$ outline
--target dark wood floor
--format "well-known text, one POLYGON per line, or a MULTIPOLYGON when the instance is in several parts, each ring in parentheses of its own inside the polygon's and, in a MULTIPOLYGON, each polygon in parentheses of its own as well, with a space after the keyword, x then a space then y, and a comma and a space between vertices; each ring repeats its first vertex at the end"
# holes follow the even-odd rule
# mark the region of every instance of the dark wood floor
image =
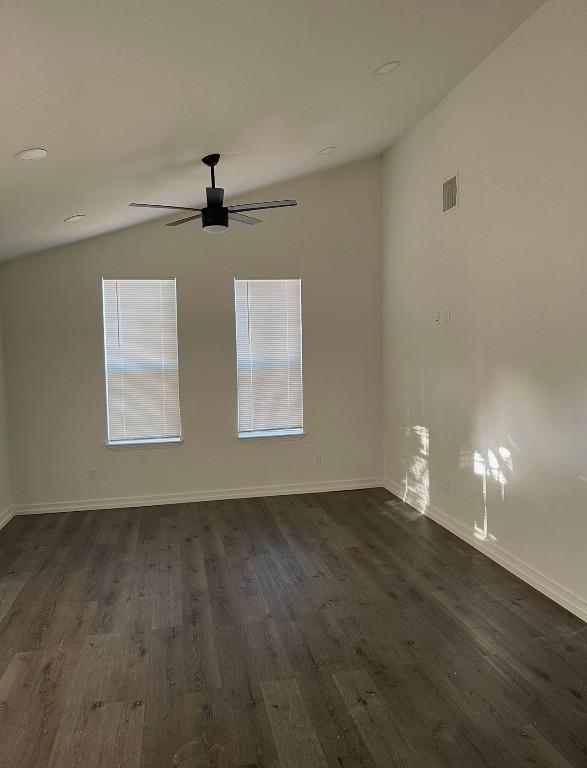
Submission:
POLYGON ((425 517, 421 517, 385 491, 376 490, 14 518, 0 534, 0 765, 4 768, 177 768, 279 766, 286 768, 462 767, 587 766, 587 630, 585 625, 425 517))

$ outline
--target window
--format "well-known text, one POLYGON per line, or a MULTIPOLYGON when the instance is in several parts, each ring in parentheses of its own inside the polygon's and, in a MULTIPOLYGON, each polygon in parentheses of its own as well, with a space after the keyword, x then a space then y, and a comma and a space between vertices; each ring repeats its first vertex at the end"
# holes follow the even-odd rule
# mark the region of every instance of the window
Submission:
POLYGON ((302 359, 301 285, 300 279, 266 280, 238 280, 234 281, 235 295, 238 405, 238 437, 249 437, 303 434, 302 359))
POLYGON ((108 444, 155 443, 180 441, 181 436, 179 396, 178 356, 176 309, 176 279, 103 279, 103 305, 108 438, 108 444))

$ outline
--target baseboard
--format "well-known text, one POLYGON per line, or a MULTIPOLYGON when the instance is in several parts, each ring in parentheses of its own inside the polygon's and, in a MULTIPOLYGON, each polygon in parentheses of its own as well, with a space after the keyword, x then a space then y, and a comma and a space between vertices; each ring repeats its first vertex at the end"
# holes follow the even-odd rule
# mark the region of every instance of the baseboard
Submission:
POLYGON ((2 529, 14 516, 16 514, 14 505, 8 505, 4 510, 0 512, 0 529, 2 529))
POLYGON ((54 513, 85 510, 136 507, 240 498, 247 498, 347 490, 381 487, 381 479, 378 477, 358 479, 347 481, 323 481, 299 484, 286 484, 213 490, 126 497, 101 498, 16 505, 15 514, 24 515, 54 513))
MULTIPOLYGON (((587 623, 587 601, 583 598, 521 560, 495 542, 480 539, 475 536, 472 530, 461 522, 436 507, 430 505, 424 514, 431 519, 474 547, 512 573, 587 623)), ((392 480, 385 478, 382 483, 383 487, 401 499, 404 492, 403 486, 392 480)))

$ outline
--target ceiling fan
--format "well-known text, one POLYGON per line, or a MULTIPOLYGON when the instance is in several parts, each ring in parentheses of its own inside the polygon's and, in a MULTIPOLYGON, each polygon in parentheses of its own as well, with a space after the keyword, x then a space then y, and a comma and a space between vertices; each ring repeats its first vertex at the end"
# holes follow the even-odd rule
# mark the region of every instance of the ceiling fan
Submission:
POLYGON ((203 208, 195 208, 179 206, 139 203, 128 203, 133 207, 140 207, 197 212, 196 214, 166 224, 166 226, 177 226, 201 218, 204 231, 214 233, 226 232, 229 225, 229 220, 251 225, 261 223, 261 220, 244 214, 241 212, 272 208, 288 207, 297 205, 297 200, 284 200, 267 202, 236 204, 225 207, 223 203, 224 199, 224 189, 216 186, 214 169, 220 159, 220 154, 211 154, 202 158, 202 162, 211 169, 211 186, 206 188, 207 205, 203 208))

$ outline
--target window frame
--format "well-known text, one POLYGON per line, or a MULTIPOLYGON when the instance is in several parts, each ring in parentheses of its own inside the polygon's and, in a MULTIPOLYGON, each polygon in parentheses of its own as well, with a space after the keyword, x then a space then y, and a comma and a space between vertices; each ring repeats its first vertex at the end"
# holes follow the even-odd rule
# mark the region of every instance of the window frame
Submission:
POLYGON ((309 434, 306 428, 306 415, 304 405, 304 394, 305 390, 303 373, 304 369, 303 360, 304 339, 303 308, 303 281, 301 275, 282 277, 252 277, 234 276, 232 285, 234 316, 234 356, 235 366, 234 370, 235 414, 234 437, 239 441, 253 443, 258 440, 271 441, 293 440, 303 438, 309 434), (300 283, 300 363, 302 386, 302 428, 263 430, 244 432, 239 431, 239 401, 238 378, 238 348, 236 328, 237 326, 235 281, 266 281, 270 282, 296 280, 300 283))
POLYGON ((110 449, 129 450, 151 448, 162 448, 181 445, 184 443, 183 424, 181 413, 181 386, 179 374, 180 366, 178 311, 177 284, 177 278, 169 276, 136 276, 114 277, 103 275, 100 284, 101 293, 103 352, 104 395, 105 413, 105 433, 104 446, 110 449), (174 437, 142 438, 131 440, 110 440, 110 416, 108 390, 106 322, 104 283, 108 281, 115 281, 119 282, 130 281, 171 281, 175 282, 175 320, 177 351, 178 381, 179 436, 174 437))

